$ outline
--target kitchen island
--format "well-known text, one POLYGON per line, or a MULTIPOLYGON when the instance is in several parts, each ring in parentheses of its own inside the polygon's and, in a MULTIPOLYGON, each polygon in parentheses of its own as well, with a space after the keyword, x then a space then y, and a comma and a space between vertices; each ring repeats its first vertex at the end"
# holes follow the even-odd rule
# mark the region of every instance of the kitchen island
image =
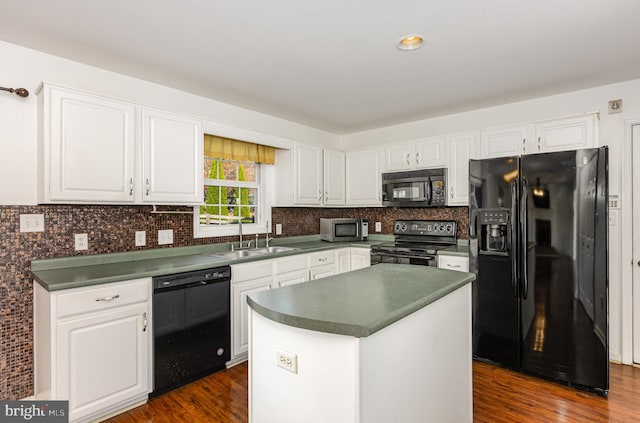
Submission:
POLYGON ((316 281, 250 294, 247 300, 251 308, 249 334, 249 413, 251 423, 276 422, 347 422, 351 423, 404 422, 472 422, 471 283, 476 275, 430 267, 393 264, 382 264, 316 281))

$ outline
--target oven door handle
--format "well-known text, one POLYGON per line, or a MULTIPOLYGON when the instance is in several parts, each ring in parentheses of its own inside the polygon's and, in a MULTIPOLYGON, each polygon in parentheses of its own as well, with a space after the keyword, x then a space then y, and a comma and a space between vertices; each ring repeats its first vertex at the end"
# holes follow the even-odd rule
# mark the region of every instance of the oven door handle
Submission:
POLYGON ((421 256, 415 255, 410 255, 393 253, 389 253, 377 251, 372 251, 371 254, 373 256, 380 256, 391 257, 406 258, 419 259, 432 260, 436 259, 436 255, 425 255, 421 256))

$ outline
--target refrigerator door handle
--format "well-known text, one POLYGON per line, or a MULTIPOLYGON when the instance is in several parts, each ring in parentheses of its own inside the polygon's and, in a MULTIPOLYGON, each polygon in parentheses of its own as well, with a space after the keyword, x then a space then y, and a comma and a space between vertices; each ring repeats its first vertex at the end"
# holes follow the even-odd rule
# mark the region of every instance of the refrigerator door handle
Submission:
POLYGON ((510 225, 511 237, 510 241, 511 245, 510 248, 511 254, 510 254, 512 278, 512 284, 513 296, 517 298, 518 296, 518 271, 517 236, 516 218, 517 214, 517 204, 518 198, 517 193, 518 189, 517 181, 511 181, 511 196, 512 200, 510 225))
POLYGON ((528 274, 527 270, 528 264, 528 183, 527 179, 523 177, 522 182, 521 214, 520 212, 521 220, 521 244, 522 270, 523 292, 522 298, 526 300, 528 295, 528 274))

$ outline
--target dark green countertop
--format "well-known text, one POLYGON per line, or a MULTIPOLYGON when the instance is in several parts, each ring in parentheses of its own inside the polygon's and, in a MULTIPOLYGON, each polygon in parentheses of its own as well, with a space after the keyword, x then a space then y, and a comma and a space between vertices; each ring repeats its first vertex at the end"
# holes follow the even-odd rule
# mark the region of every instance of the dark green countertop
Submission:
POLYGON ((444 249, 438 251, 438 255, 462 256, 468 257, 469 251, 469 239, 462 239, 458 241, 457 245, 444 249))
POLYGON ((368 247, 374 244, 387 241, 384 236, 371 237, 369 241, 355 242, 330 243, 319 240, 319 236, 306 236, 275 239, 270 245, 291 246, 298 250, 231 260, 211 255, 216 252, 229 251, 229 244, 212 244, 203 246, 167 248, 129 252, 37 260, 31 261, 31 272, 33 279, 49 291, 53 291, 147 277, 152 277, 199 270, 245 262, 268 259, 303 253, 348 247, 368 247))
POLYGON ((247 301, 256 312, 276 322, 295 327, 317 331, 359 337, 366 337, 374 333, 443 297, 475 279, 475 274, 439 269, 434 267, 396 264, 379 264, 371 267, 334 276, 315 281, 249 294, 247 301))

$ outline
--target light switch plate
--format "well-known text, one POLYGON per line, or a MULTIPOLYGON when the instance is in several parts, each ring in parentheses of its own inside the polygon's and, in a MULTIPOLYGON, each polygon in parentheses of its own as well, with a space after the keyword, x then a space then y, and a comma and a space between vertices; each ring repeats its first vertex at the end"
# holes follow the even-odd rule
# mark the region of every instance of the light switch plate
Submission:
POLYGON ((171 229, 168 229, 164 230, 159 230, 158 233, 158 245, 162 245, 173 244, 173 230, 171 229))
POLYGON ((146 231, 136 231, 135 234, 135 246, 145 246, 146 244, 146 231))
POLYGON ((382 228, 381 230, 381 222, 375 222, 375 232, 381 232, 382 228))
POLYGON ((20 214, 20 232, 44 232, 44 214, 20 214))

